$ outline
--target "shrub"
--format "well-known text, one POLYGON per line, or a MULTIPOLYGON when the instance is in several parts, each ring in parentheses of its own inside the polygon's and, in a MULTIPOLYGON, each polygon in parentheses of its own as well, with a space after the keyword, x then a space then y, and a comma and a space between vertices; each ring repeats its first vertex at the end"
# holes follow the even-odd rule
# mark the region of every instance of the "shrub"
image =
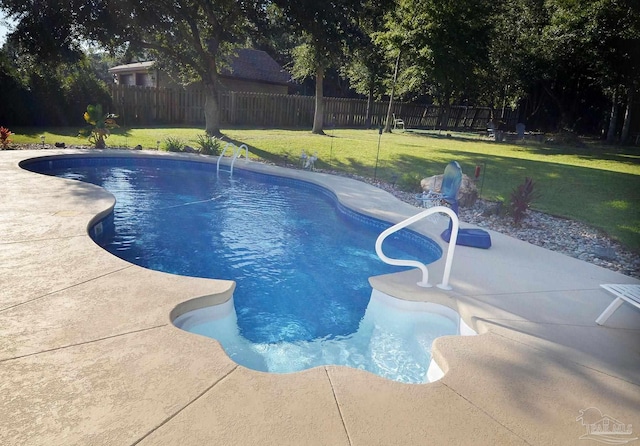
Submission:
POLYGON ((172 137, 167 137, 169 138, 166 138, 163 144, 162 148, 164 151, 175 152, 179 152, 183 151, 184 147, 184 143, 181 139, 172 137))
POLYGON ((537 196, 534 190, 534 180, 526 176, 524 183, 521 184, 514 189, 511 194, 509 206, 509 212, 513 218, 515 225, 520 225, 525 216, 525 215, 531 204, 537 197, 537 196))
POLYGON ((90 143, 94 145, 95 148, 102 149, 106 147, 105 139, 110 135, 110 130, 118 127, 115 120, 118 116, 114 114, 103 114, 102 105, 98 104, 99 105, 88 105, 86 111, 83 116, 85 121, 89 126, 79 132, 80 136, 87 136, 90 143))
POLYGON ((414 193, 422 192, 421 182, 422 178, 419 174, 415 173, 404 173, 398 181, 398 188, 403 191, 408 192, 416 192, 414 193))
POLYGON ((222 145, 221 140, 215 137, 211 137, 205 134, 201 134, 197 136, 197 143, 199 147, 199 153, 206 155, 219 155, 222 149, 222 145))
POLYGON ((587 146, 580 137, 575 133, 567 130, 563 130, 551 136, 546 139, 546 143, 550 145, 570 146, 571 147, 585 148, 587 146))
POLYGON ((12 134, 12 133, 8 128, 2 127, 0 125, 0 147, 5 150, 8 149, 8 145, 12 142, 10 138, 12 134))

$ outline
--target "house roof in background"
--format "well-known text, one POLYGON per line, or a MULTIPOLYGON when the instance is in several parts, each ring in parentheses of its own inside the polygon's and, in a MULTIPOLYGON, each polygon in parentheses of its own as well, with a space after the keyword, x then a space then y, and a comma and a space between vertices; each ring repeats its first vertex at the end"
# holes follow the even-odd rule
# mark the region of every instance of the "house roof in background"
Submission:
MULTIPOLYGON (((278 84, 288 84, 291 80, 291 75, 285 70, 269 55, 265 51, 245 48, 236 50, 236 54, 229 57, 228 63, 230 68, 221 69, 221 75, 227 77, 278 84)), ((147 61, 115 66, 109 69, 109 73, 114 74, 144 71, 151 69, 155 63, 154 61, 147 61)))
POLYGON ((148 61, 144 62, 139 62, 128 64, 120 65, 113 67, 108 70, 109 73, 114 74, 125 72, 132 72, 146 70, 150 69, 155 63, 154 61, 148 61))
POLYGON ((285 70, 269 55, 264 51, 246 48, 236 50, 236 55, 229 58, 230 69, 225 69, 221 70, 221 75, 248 80, 253 80, 278 84, 288 84, 291 80, 291 75, 285 70))

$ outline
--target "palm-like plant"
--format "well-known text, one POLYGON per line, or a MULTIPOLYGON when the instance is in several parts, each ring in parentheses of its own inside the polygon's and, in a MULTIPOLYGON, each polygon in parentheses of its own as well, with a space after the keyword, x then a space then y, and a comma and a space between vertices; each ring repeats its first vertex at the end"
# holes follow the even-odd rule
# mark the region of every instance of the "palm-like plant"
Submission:
POLYGON ((118 116, 114 114, 103 114, 102 106, 100 104, 96 105, 88 105, 86 111, 83 116, 85 120, 89 125, 88 127, 80 131, 80 135, 88 137, 90 143, 94 145, 95 148, 102 149, 106 147, 105 139, 111 134, 110 130, 118 127, 115 120, 118 116))

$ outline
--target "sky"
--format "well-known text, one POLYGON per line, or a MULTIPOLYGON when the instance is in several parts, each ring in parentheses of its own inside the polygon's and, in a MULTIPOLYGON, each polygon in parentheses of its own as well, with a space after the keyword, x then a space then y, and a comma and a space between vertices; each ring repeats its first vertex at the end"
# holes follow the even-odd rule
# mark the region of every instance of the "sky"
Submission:
MULTIPOLYGON (((2 9, 0 9, 0 47, 6 42, 6 37, 9 32, 12 31, 12 27, 15 26, 16 22, 8 19, 6 15, 2 9)), ((86 49, 90 48, 90 45, 81 45, 86 49)))
POLYGON ((5 14, 4 11, 0 10, 0 45, 4 44, 6 40, 6 35, 9 31, 8 26, 7 19, 5 14))

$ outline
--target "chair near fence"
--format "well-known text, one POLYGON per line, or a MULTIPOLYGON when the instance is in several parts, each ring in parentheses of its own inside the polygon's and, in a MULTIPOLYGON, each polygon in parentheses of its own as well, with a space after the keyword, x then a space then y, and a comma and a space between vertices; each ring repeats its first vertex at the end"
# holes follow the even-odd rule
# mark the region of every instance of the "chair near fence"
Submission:
POLYGON ((393 114, 393 128, 394 130, 399 127, 402 127, 403 132, 405 129, 405 122, 401 119, 400 118, 396 118, 395 114, 393 114))

